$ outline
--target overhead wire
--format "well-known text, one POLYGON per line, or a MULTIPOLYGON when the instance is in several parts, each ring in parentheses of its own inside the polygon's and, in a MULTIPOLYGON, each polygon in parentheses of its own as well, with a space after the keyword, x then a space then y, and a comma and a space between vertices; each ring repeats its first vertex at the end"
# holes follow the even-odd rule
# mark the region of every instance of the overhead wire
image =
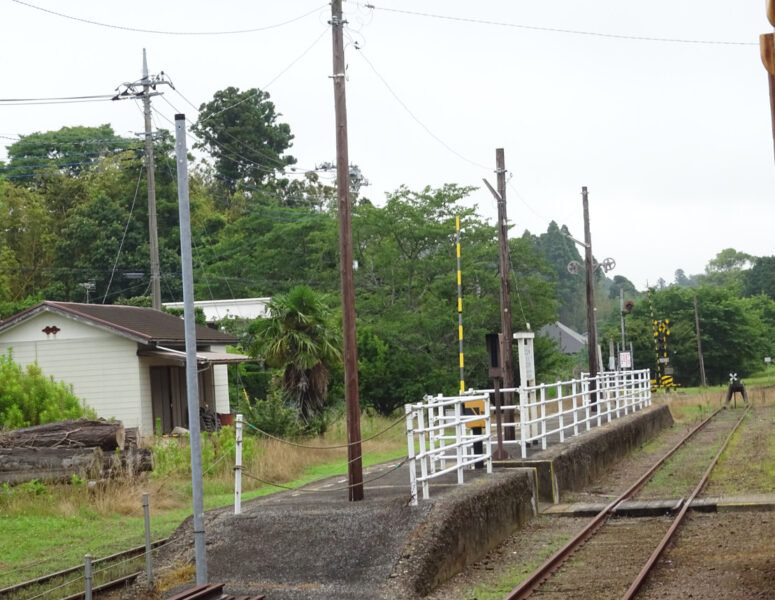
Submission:
POLYGON ((400 14, 456 22, 469 23, 481 25, 504 27, 533 31, 595 37, 624 40, 701 45, 754 46, 758 46, 758 42, 750 42, 719 40, 708 40, 651 36, 645 36, 626 34, 609 33, 556 27, 527 25, 487 19, 468 17, 462 17, 378 6, 371 3, 356 3, 360 6, 373 10, 378 10, 400 14))
POLYGON ((163 35, 186 36, 208 36, 231 35, 254 33, 275 29, 288 25, 318 12, 328 5, 320 5, 312 10, 298 16, 279 23, 253 28, 216 31, 185 31, 157 30, 112 24, 74 16, 38 6, 22 0, 11 0, 16 3, 39 11, 63 18, 91 25, 131 32, 163 35))
POLYGON ((374 73, 383 84, 388 91, 413 120, 419 125, 434 139, 450 152, 459 158, 476 167, 490 171, 491 168, 468 158, 456 150, 448 144, 437 135, 422 121, 415 114, 393 89, 387 81, 379 72, 362 50, 358 50, 358 54, 374 73))
POLYGON ((130 224, 132 219, 134 209, 138 194, 144 166, 141 165, 140 169, 138 169, 138 178, 134 195, 127 220, 116 256, 110 278, 106 287, 102 302, 104 305, 106 300, 115 275, 116 270, 121 254, 128 230, 130 224))

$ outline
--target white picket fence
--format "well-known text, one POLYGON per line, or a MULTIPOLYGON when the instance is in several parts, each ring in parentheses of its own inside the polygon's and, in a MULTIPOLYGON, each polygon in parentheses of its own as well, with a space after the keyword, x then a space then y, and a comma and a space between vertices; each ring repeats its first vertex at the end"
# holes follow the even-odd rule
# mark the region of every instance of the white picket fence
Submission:
POLYGON ((491 409, 488 394, 447 397, 441 396, 426 396, 421 403, 405 405, 411 493, 412 504, 417 504, 418 485, 422 486, 423 498, 429 498, 429 480, 453 472, 457 472, 457 484, 464 484, 464 471, 479 464, 486 468, 488 473, 492 473, 492 460, 491 409), (480 414, 471 414, 471 407, 479 408, 480 414))
MULTIPOLYGON (((583 374, 580 379, 500 390, 503 448, 513 456, 518 447, 521 458, 526 459, 529 447, 547 448, 550 443, 561 443, 569 438, 651 405, 650 372, 646 370, 604 372, 593 378, 583 374)), ((482 462, 491 473, 493 447, 496 442, 496 429, 494 389, 470 390, 463 396, 426 396, 421 403, 405 405, 412 500, 416 504, 418 484, 422 486, 424 500, 429 497, 429 480, 457 471, 457 483, 464 483, 464 471, 482 462), (467 407, 480 406, 481 415, 466 414, 467 407)))

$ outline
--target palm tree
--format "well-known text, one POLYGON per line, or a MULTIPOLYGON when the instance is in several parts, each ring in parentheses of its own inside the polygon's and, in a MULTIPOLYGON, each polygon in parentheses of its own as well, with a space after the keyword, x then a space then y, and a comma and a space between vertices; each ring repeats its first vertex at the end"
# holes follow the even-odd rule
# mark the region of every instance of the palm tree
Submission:
POLYGON ((275 296, 268 304, 269 318, 256 320, 249 329, 253 339, 248 352, 255 357, 261 357, 268 366, 283 369, 282 389, 287 398, 296 404, 302 419, 307 423, 310 417, 319 416, 324 410, 329 378, 328 366, 341 362, 341 334, 333 324, 333 315, 325 301, 326 297, 303 285, 292 288, 287 294, 275 296))

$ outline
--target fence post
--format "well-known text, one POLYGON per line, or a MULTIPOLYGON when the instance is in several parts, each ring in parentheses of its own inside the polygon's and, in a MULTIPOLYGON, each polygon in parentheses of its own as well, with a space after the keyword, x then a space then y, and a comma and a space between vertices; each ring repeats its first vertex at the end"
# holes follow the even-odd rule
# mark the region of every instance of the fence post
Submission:
POLYGON ((485 421, 485 445, 487 457, 486 470, 488 474, 492 474, 492 459, 493 457, 491 431, 492 433, 491 418, 490 396, 488 392, 484 397, 485 410, 483 411, 486 416, 485 421))
MULTIPOLYGON (((428 463, 429 457, 426 442, 428 434, 425 424, 425 411, 427 406, 432 413, 433 408, 430 398, 425 398, 426 403, 418 405, 416 413, 418 432, 420 469, 422 482, 423 498, 428 500, 429 494, 428 471, 428 463)), ((431 462, 434 457, 430 457, 431 462)))
POLYGON ((410 480, 411 505, 418 505, 416 473, 416 463, 414 442, 413 417, 413 408, 411 404, 406 404, 405 408, 408 449, 408 453, 410 480))
POLYGON ((546 412, 546 393, 545 395, 546 387, 542 384, 540 388, 540 397, 541 409, 540 407, 541 425, 540 429, 541 433, 541 446, 542 450, 546 450, 547 446, 547 426, 546 421, 547 417, 546 412))
POLYGON ((564 400, 562 392, 562 384, 558 379, 557 384, 557 395, 558 409, 559 419, 560 441, 563 444, 565 436, 564 431, 564 400))
POLYGON ((529 420, 528 395, 523 385, 519 387, 520 408, 520 433, 521 455, 523 459, 526 458, 526 440, 529 435, 529 420))
POLYGON ((454 404, 455 430, 456 449, 457 469, 456 467, 458 485, 464 483, 463 467, 462 464, 465 459, 465 448, 463 444, 465 435, 464 426, 461 422, 462 415, 461 412, 461 403, 458 399, 454 404))
POLYGON ((577 395, 577 383, 575 379, 571 383, 572 406, 573 410, 573 435, 576 436, 578 435, 578 418, 577 395))
POLYGON ((84 568, 85 590, 84 592, 85 600, 92 600, 92 572, 91 555, 87 553, 84 557, 84 568))
POLYGON ((243 414, 236 414, 235 443, 235 463, 234 472, 235 480, 234 503, 234 514, 241 514, 241 494, 242 472, 243 419, 243 414))
POLYGON ((152 558, 151 532, 150 527, 149 500, 149 493, 144 493, 142 497, 143 509, 144 514, 145 534, 146 573, 147 585, 147 590, 153 590, 152 558))

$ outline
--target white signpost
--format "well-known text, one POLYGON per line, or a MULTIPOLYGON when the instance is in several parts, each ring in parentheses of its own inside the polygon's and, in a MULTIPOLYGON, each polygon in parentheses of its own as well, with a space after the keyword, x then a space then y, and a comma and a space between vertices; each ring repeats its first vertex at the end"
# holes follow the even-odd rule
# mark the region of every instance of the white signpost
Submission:
MULTIPOLYGON (((520 385, 524 387, 528 386, 532 387, 536 385, 533 342, 535 335, 533 331, 514 332, 513 339, 517 342, 520 377, 520 385)), ((528 401, 530 405, 529 411, 530 429, 530 438, 538 437, 538 409, 535 404, 536 398, 534 390, 529 393, 528 401)))

